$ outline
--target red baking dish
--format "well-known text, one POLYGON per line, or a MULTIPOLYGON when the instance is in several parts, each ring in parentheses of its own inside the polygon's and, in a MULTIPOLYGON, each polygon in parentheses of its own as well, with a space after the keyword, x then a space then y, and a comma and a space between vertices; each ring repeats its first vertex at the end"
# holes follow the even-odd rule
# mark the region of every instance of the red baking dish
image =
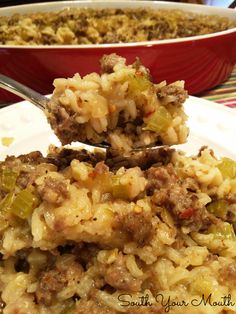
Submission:
MULTIPOLYGON (((82 75, 99 70, 99 60, 102 55, 114 52, 127 58, 128 62, 134 61, 136 57, 140 58, 143 64, 150 69, 155 82, 165 80, 169 83, 178 80, 184 80, 186 88, 190 94, 196 94, 213 87, 227 79, 231 72, 236 61, 236 28, 224 31, 200 36, 144 42, 90 45, 50 46, 12 46, 0 45, 0 72, 17 80, 44 94, 49 94, 53 91, 52 81, 58 77, 68 77, 78 72, 82 75)), ((14 6, 0 9, 0 15, 11 15, 15 13, 27 13, 47 11, 57 11, 67 7, 111 8, 132 8, 143 7, 155 9, 177 9, 210 15, 220 15, 236 21, 236 13, 233 9, 221 8, 200 5, 155 1, 114 1, 110 2, 104 1, 61 1, 59 2, 42 3, 14 6)), ((0 103, 16 101, 16 96, 12 95, 5 91, 0 90, 0 103)))

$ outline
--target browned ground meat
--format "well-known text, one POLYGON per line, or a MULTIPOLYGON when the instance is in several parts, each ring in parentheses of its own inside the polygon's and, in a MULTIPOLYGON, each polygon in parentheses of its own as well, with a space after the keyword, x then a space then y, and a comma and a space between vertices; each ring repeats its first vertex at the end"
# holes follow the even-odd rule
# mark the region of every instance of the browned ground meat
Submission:
MULTIPOLYGON (((42 154, 41 152, 37 151, 24 155, 19 155, 21 156, 17 157, 18 158, 24 163, 35 164, 39 164, 45 161, 45 159, 42 154)), ((5 160, 7 160, 13 158, 14 160, 14 157, 10 157, 5 160)))
POLYGON ((21 155, 17 157, 13 156, 7 156, 4 162, 1 162, 1 167, 5 165, 10 165, 13 169, 14 165, 15 165, 19 163, 20 160, 23 164, 24 163, 31 165, 36 165, 41 163, 46 162, 47 158, 43 157, 42 153, 38 151, 35 151, 28 154, 21 155))
POLYGON ((114 229, 118 229, 127 236, 128 240, 137 242, 139 245, 141 247, 149 243, 154 233, 154 229, 151 222, 152 218, 152 217, 151 213, 142 212, 138 213, 132 212, 124 216, 118 216, 117 219, 114 229))
POLYGON ((154 190, 155 189, 160 189, 164 187, 169 186, 176 183, 177 181, 177 177, 171 164, 169 164, 165 167, 162 166, 158 167, 151 167, 147 172, 148 184, 147 189, 151 195, 154 190))
POLYGON ((59 205, 63 203, 69 196, 69 194, 66 183, 63 181, 54 178, 48 177, 44 180, 44 183, 37 188, 38 192, 43 201, 45 201, 51 204, 59 205))
POLYGON ((147 171, 148 183, 148 194, 152 196, 152 202, 156 205, 168 209, 175 219, 176 223, 188 227, 190 231, 196 231, 204 228, 217 221, 216 217, 208 212, 205 207, 199 206, 198 199, 196 192, 198 186, 196 182, 192 179, 180 181, 175 173, 171 164, 170 164, 165 167, 152 167, 147 171))
POLYGON ((187 92, 181 88, 177 86, 170 85, 161 88, 161 90, 158 89, 157 91, 157 95, 158 99, 163 100, 167 99, 168 96, 175 96, 175 100, 171 103, 175 106, 180 106, 184 103, 188 96, 187 92))
POLYGON ((114 66, 121 60, 122 60, 122 57, 118 56, 118 55, 114 53, 109 55, 105 55, 101 58, 100 62, 101 68, 101 73, 112 73, 113 71, 114 66))
POLYGON ((70 112, 70 108, 65 109, 63 106, 58 106, 55 96, 54 99, 50 101, 50 122, 52 129, 53 129, 63 145, 65 145, 72 142, 74 139, 82 142, 86 142, 86 137, 85 130, 77 121, 76 123, 76 118, 77 114, 72 112, 70 112), (80 129, 80 137, 81 138, 77 139, 78 133, 78 129, 80 129))
POLYGON ((53 293, 55 293, 59 291, 65 286, 66 282, 65 278, 62 277, 58 271, 54 270, 50 270, 43 273, 40 279, 39 287, 38 288, 36 292, 36 298, 38 303, 42 303, 46 305, 50 305, 52 303, 53 297, 53 293))
POLYGON ((48 306, 52 303, 55 293, 59 292, 59 291, 69 283, 74 280, 79 281, 81 277, 83 270, 79 263, 73 262, 69 266, 67 265, 60 264, 49 270, 47 270, 41 273, 39 281, 39 285, 35 293, 37 302, 44 304, 48 306))

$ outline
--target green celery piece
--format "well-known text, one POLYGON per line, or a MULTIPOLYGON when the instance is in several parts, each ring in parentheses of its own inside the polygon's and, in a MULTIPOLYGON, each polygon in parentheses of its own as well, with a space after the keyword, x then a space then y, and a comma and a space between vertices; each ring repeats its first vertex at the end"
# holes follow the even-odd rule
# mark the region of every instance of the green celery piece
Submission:
POLYGON ((208 230, 210 234, 211 233, 215 235, 214 236, 218 239, 227 240, 235 240, 235 233, 233 227, 230 223, 225 222, 221 224, 223 225, 211 225, 208 230))
POLYGON ((6 169, 2 169, 0 177, 0 188, 5 192, 10 192, 14 189, 16 184, 16 180, 18 176, 18 173, 14 172, 10 169, 8 168, 4 168, 6 169))
POLYGON ((65 302, 63 310, 59 313, 61 314, 74 314, 75 312, 75 303, 74 301, 69 299, 70 300, 68 300, 65 302))
POLYGON ((140 75, 130 75, 128 76, 128 80, 129 84, 128 93, 132 95, 136 94, 137 92, 141 92, 147 89, 151 86, 151 82, 150 81, 145 75, 146 74, 141 73, 140 75))
POLYGON ((9 223, 8 221, 8 217, 10 209, 13 199, 14 196, 13 193, 9 193, 1 200, 0 205, 0 230, 1 230, 5 229, 8 225, 9 223))
POLYGON ((171 123, 172 122, 172 118, 171 115, 165 107, 161 106, 151 115, 151 116, 146 125, 144 129, 147 130, 153 131, 159 134, 166 131, 171 123))
POLYGON ((223 218, 225 218, 228 210, 228 202, 224 200, 216 200, 218 201, 214 201, 208 205, 207 206, 207 210, 211 213, 218 217, 223 218))
POLYGON ((114 176, 113 176, 111 180, 112 182, 112 194, 114 198, 118 198, 128 200, 129 198, 129 188, 128 184, 124 185, 120 183, 120 176, 116 175, 114 176))
POLYGON ((0 212, 7 212, 9 208, 11 205, 13 198, 13 193, 10 193, 8 194, 1 200, 0 205, 0 212))
POLYGON ((236 178, 236 162, 229 158, 225 157, 223 157, 221 162, 218 166, 218 168, 221 172, 224 178, 228 178, 227 177, 232 179, 236 178))
POLYGON ((38 199, 37 198, 30 190, 26 188, 26 189, 20 191, 16 196, 11 206, 11 212, 22 219, 26 219, 32 214, 33 210, 37 207, 38 203, 38 199))

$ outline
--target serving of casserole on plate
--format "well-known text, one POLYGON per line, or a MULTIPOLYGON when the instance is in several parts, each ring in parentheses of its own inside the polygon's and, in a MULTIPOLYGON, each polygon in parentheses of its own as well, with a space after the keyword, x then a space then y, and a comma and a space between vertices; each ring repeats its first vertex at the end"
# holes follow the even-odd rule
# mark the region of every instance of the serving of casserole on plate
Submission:
MULTIPOLYGON (((0 110, 0 131, 2 137, 0 171, 0 296, 1 312, 5 314, 47 313, 58 314, 117 314, 206 313, 230 314, 236 312, 236 239, 235 235, 236 215, 236 151, 232 144, 234 137, 235 113, 209 102, 191 96, 182 107, 187 95, 182 84, 152 84, 142 64, 125 65, 125 60, 112 54, 113 65, 101 75, 93 73, 82 78, 77 74, 73 78, 55 80, 55 92, 51 98, 57 125, 51 123, 56 134, 58 125, 65 122, 58 113, 67 111, 78 122, 77 131, 85 124, 98 134, 105 118, 109 123, 111 113, 117 112, 122 121, 124 130, 131 117, 140 125, 140 133, 134 131, 136 138, 147 130, 160 136, 178 124, 179 116, 184 117, 182 125, 187 131, 185 111, 189 118, 190 135, 187 143, 178 146, 183 150, 167 146, 145 150, 122 150, 112 142, 110 149, 82 149, 81 145, 73 142, 78 137, 70 138, 71 145, 62 147, 50 128, 43 113, 26 102, 17 104, 0 110), (139 119, 144 116, 144 122, 137 122, 132 114, 136 109, 139 119), (94 112, 102 116, 93 116, 94 112), (153 110, 147 111, 151 105, 153 110), (214 118, 210 121, 206 116, 214 118)), ((126 136, 132 139, 134 133, 128 132, 126 136)), ((175 144, 183 143, 178 136, 175 144)))

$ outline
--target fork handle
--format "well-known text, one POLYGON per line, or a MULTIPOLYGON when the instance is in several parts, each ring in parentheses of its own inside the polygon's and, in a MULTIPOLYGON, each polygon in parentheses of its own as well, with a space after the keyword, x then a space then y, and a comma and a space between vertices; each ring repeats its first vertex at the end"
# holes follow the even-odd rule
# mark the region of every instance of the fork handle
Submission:
POLYGON ((6 76, 2 74, 0 74, 0 87, 32 103, 39 108, 39 109, 44 110, 49 100, 48 98, 42 95, 28 87, 6 76))

